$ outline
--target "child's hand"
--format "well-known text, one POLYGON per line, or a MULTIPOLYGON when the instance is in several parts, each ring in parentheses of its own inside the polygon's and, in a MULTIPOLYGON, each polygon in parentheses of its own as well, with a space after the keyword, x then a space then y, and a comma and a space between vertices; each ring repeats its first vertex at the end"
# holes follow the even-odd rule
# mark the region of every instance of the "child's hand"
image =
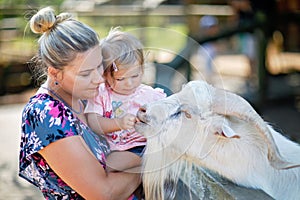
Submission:
POLYGON ((134 128, 134 125, 136 121, 136 116, 131 114, 128 114, 128 113, 123 116, 124 117, 119 118, 118 123, 121 129, 124 130, 130 129, 134 128))

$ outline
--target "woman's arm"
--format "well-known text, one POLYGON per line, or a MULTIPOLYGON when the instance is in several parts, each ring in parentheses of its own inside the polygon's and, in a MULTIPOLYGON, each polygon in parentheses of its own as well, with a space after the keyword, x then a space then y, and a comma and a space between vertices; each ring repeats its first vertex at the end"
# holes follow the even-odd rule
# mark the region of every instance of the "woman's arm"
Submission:
POLYGON ((58 175, 66 183, 83 197, 88 200, 95 200, 99 199, 104 200, 109 199, 113 200, 114 199, 118 200, 127 199, 135 190, 141 182, 140 174, 136 173, 123 173, 125 172, 111 173, 107 174, 102 166, 88 148, 83 140, 79 135, 62 139, 52 143, 38 152, 46 159, 46 160, 50 166, 58 175))
POLYGON ((122 130, 130 129, 134 128, 134 125, 136 121, 136 117, 134 115, 126 113, 123 117, 119 118, 107 118, 103 117, 98 114, 94 113, 88 113, 87 116, 88 124, 91 129, 98 134, 107 133, 118 131, 124 129, 122 130))

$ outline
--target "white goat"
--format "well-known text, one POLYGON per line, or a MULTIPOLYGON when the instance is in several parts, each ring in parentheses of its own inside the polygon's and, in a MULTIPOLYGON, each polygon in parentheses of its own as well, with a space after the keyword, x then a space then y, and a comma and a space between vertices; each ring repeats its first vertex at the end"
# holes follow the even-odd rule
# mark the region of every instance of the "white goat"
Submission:
POLYGON ((277 132, 258 115, 248 102, 239 96, 227 91, 215 88, 203 81, 191 81, 183 87, 181 91, 166 98, 146 105, 140 109, 137 115, 140 121, 136 123, 135 129, 147 137, 147 145, 143 162, 144 171, 143 180, 146 199, 173 199, 176 192, 176 186, 180 172, 187 163, 195 163, 218 173, 239 185, 263 190, 272 197, 279 200, 300 200, 300 145, 289 140, 277 132))

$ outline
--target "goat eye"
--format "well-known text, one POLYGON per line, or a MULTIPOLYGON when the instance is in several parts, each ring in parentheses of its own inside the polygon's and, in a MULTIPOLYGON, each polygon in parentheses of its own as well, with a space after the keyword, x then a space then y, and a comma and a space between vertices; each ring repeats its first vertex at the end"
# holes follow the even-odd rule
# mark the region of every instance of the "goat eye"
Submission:
POLYGON ((179 111, 175 113, 170 116, 170 118, 177 118, 179 115, 180 117, 181 111, 179 111))
POLYGON ((181 107, 181 112, 183 112, 184 113, 186 118, 191 119, 192 117, 191 112, 188 111, 191 111, 191 107, 187 104, 182 104, 181 107))
POLYGON ((174 111, 176 112, 172 114, 171 113, 170 118, 176 118, 180 116, 182 112, 181 107, 178 107, 176 111, 174 111))

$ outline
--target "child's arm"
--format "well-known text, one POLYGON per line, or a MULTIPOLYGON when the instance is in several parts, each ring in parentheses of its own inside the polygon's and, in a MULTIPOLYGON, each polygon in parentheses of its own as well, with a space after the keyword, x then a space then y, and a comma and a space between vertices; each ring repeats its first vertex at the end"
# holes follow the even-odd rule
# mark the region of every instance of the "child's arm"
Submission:
POLYGON ((126 113, 123 117, 119 118, 107 118, 103 117, 98 114, 94 113, 87 113, 88 124, 93 131, 98 134, 108 133, 116 131, 130 129, 134 128, 134 125, 136 121, 136 117, 134 115, 126 113))

